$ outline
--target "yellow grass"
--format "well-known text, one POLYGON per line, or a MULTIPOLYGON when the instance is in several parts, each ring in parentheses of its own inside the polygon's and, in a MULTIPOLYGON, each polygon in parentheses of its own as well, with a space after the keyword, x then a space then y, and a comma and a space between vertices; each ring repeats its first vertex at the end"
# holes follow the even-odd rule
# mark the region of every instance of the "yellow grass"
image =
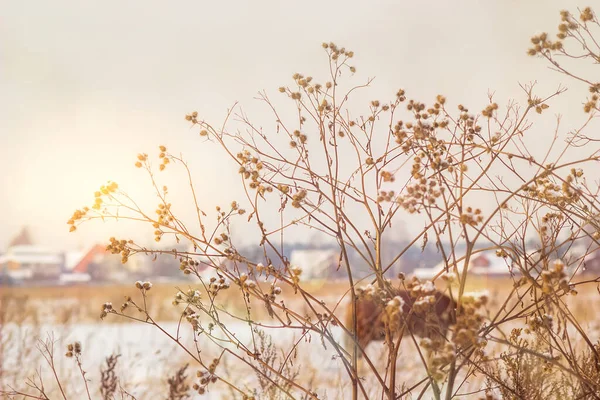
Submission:
MULTIPOLYGON (((125 296, 130 296, 136 301, 142 301, 141 293, 132 283, 92 286, 77 285, 60 287, 3 287, 0 296, 4 305, 0 308, 0 320, 8 321, 12 320, 17 321, 29 318, 38 319, 40 314, 54 313, 56 318, 55 322, 97 321, 103 304, 110 301, 116 309, 123 303, 125 296), (57 305, 50 310, 46 310, 52 304, 57 305)), ((154 284, 148 295, 148 307, 153 317, 159 321, 173 321, 180 317, 181 308, 171 305, 177 290, 198 289, 204 294, 203 286, 186 281, 154 284)), ((348 300, 348 284, 343 281, 330 282, 322 280, 301 283, 302 288, 319 299, 323 299, 330 308, 335 308, 338 316, 342 315, 348 300)), ((513 281, 508 278, 488 278, 476 276, 469 276, 466 287, 466 291, 476 291, 487 290, 490 295, 490 311, 494 312, 508 296, 513 287, 513 281)), ((583 322, 596 320, 596 316, 589 302, 590 296, 598 296, 595 285, 589 284, 579 288, 578 297, 568 296, 567 300, 575 316, 583 322)), ((229 311, 239 314, 246 306, 238 287, 232 286, 229 290, 221 292, 215 302, 229 311)), ((303 303, 302 296, 284 285, 281 297, 289 308, 303 303)), ((252 300, 252 318, 261 319, 268 317, 262 303, 252 300)), ((105 322, 125 322, 118 318, 107 318, 105 322)), ((268 290, 268 284, 260 284, 264 290, 268 290)), ((442 288, 446 285, 440 281, 437 286, 442 288)))

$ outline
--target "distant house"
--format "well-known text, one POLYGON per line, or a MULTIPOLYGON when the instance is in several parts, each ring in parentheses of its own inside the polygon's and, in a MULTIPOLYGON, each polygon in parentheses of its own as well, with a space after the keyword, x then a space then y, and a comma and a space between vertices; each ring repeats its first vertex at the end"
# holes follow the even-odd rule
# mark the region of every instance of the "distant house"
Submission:
POLYGON ((491 276, 510 276, 519 271, 513 269, 513 261, 510 257, 502 258, 504 257, 499 257, 493 252, 490 251, 477 254, 472 258, 469 269, 469 272, 476 275, 491 276))
POLYGON ((29 228, 25 227, 9 242, 9 246, 5 253, 0 256, 0 276, 2 281, 9 284, 30 280, 41 280, 45 281, 58 279, 64 264, 64 255, 60 252, 56 251, 34 244, 28 229, 29 228))
POLYGON ((290 261, 291 267, 298 267, 302 269, 302 278, 307 280, 312 279, 331 279, 341 277, 346 270, 343 268, 338 268, 340 265, 339 252, 332 250, 325 250, 307 249, 305 250, 294 250, 291 254, 290 261))
POLYGON ((58 279, 62 271, 64 263, 64 257, 62 253, 53 251, 36 245, 15 245, 8 248, 7 252, 0 258, 0 269, 8 277, 15 280, 23 280, 27 279, 44 280, 58 279))
POLYGON ((87 254, 82 251, 68 251, 64 253, 65 264, 64 262, 63 272, 60 274, 59 283, 65 285, 90 282, 91 276, 85 271, 80 271, 76 270, 77 265, 79 265, 85 256, 87 254))
POLYGON ((90 277, 90 280, 97 281, 104 281, 119 280, 126 277, 126 274, 122 263, 120 255, 114 255, 107 251, 105 246, 98 244, 90 248, 80 260, 73 267, 71 271, 72 275, 85 274, 90 277))
MULTIPOLYGON (((101 245, 97 244, 81 255, 77 261, 72 263, 69 268, 70 272, 75 273, 90 273, 92 268, 89 267, 95 262, 99 262, 105 254, 110 254, 106 252, 106 247, 101 245)), ((75 258, 75 256, 72 257, 75 258)))
POLYGON ((120 281, 132 278, 138 275, 147 274, 149 263, 148 257, 141 255, 136 255, 130 258, 126 264, 122 264, 121 254, 113 254, 107 250, 105 245, 97 244, 92 247, 76 262, 72 262, 72 267, 69 272, 72 275, 80 274, 72 279, 81 279, 82 274, 88 274, 91 281, 120 281))
MULTIPOLYGON (((518 271, 512 269, 512 261, 509 257, 505 258, 499 257, 493 251, 485 251, 473 255, 469 261, 468 271, 470 274, 489 277, 493 277, 510 276, 518 271)), ((446 263, 442 261, 434 266, 427 268, 415 268, 414 275, 421 279, 431 279, 441 272, 445 271, 446 267, 446 263)), ((458 268, 460 272, 464 267, 464 261, 458 263, 458 268)), ((452 263, 451 261, 447 263, 452 273, 452 263)))
POLYGON ((63 272, 68 273, 73 272, 77 264, 82 260, 86 253, 80 249, 75 251, 65 251, 64 256, 65 260, 63 272))

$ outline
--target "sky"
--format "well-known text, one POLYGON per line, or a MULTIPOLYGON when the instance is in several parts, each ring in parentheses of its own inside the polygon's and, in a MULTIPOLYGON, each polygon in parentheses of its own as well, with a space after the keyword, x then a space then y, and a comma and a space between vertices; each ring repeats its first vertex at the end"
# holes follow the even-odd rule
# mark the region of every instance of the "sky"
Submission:
MULTIPOLYGON (((133 166, 138 152, 156 153, 159 144, 184 155, 197 175, 200 203, 209 208, 226 203, 240 194, 235 166, 224 155, 200 140, 183 117, 195 109, 205 119, 220 124, 230 106, 238 101, 248 113, 260 120, 267 111, 252 98, 262 89, 274 96, 279 86, 290 84, 293 72, 325 71, 326 61, 320 42, 332 41, 355 51, 356 79, 375 77, 372 94, 392 97, 400 86, 424 101, 442 93, 465 104, 485 104, 489 90, 503 103, 522 95, 518 85, 536 80, 543 88, 554 88, 565 82, 571 89, 559 103, 572 128, 582 120, 581 102, 586 90, 547 68, 545 62, 525 55, 531 35, 544 31, 556 32, 560 9, 588 5, 566 0, 513 0, 491 1, 460 0, 404 1, 224 1, 77 1, 57 0, 50 2, 21 0, 0 2, 0 211, 0 253, 23 225, 29 227, 37 243, 66 250, 105 241, 115 228, 109 224, 93 223, 70 235, 66 223, 75 208, 93 204, 93 192, 108 180, 116 181, 135 198, 147 196, 148 179, 133 166)), ((134 225, 118 228, 134 237, 149 238, 134 225)))

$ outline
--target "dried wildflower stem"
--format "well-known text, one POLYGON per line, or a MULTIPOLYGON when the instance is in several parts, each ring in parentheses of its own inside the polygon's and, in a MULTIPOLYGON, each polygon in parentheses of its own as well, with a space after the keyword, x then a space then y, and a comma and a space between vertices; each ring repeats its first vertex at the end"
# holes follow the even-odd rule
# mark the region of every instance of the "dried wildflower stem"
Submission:
POLYGON ((81 374, 82 380, 84 383, 85 388, 88 399, 89 400, 91 400, 91 395, 89 389, 88 381, 85 375, 85 371, 83 369, 80 357, 76 355, 76 360, 80 374, 81 374))
POLYGON ((38 341, 38 348, 40 352, 46 361, 50 368, 53 374, 57 385, 64 400, 67 400, 67 398, 60 379, 59 379, 54 360, 54 339, 51 335, 47 337, 46 341, 38 341))
MULTIPOLYGON (((313 388, 313 381, 290 370, 304 341, 316 334, 341 359, 351 398, 369 398, 373 390, 383 399, 397 399, 408 394, 449 400, 462 393, 497 392, 508 398, 544 398, 548 386, 558 391, 558 378, 548 376, 553 367, 562 379, 574 382, 567 397, 593 393, 600 385, 600 373, 579 360, 586 359, 598 365, 599 345, 594 343, 564 296, 575 296, 584 282, 574 282, 573 262, 562 259, 581 240, 588 240, 587 254, 600 246, 598 187, 592 186, 582 167, 596 164, 600 149, 587 147, 583 156, 574 156, 572 150, 597 141, 582 134, 590 119, 560 147, 560 118, 543 150, 526 146, 537 113, 542 115, 565 89, 561 87, 541 97, 533 85, 522 86, 526 107, 511 101, 503 108, 489 95, 485 108, 476 115, 460 104, 455 113, 441 94, 429 105, 407 98, 403 89, 388 103, 372 100, 365 115, 355 116, 347 107, 350 97, 373 82, 345 89, 341 74, 357 70, 348 64, 354 53, 329 42, 323 45, 329 62, 329 81, 322 84, 296 72, 293 86, 278 89, 292 104, 289 123, 265 92, 257 95, 276 119, 274 133, 254 124, 237 106, 229 109, 222 127, 200 120, 196 111, 185 116, 209 145, 214 143, 238 167, 249 224, 253 224, 260 252, 245 253, 231 232, 246 211, 238 200, 227 207, 216 206, 214 225, 199 205, 191 169, 185 160, 160 146, 158 170, 183 165, 201 233, 196 236, 171 208, 166 186, 162 188, 146 153, 138 155, 137 167, 145 170, 160 201, 153 218, 111 182, 99 190, 93 207, 77 211, 69 222, 73 231, 83 220, 115 217, 151 223, 157 243, 167 235, 190 244, 194 251, 168 251, 138 246, 127 240, 112 239, 108 249, 126 260, 137 253, 171 254, 179 260, 182 273, 199 278, 199 288, 178 293, 173 304, 184 305, 173 341, 205 369, 194 387, 201 395, 218 376, 215 371, 223 357, 253 371, 265 396, 320 398, 313 388), (337 273, 344 279, 349 311, 344 321, 334 315, 343 298, 335 299, 333 308, 305 285, 302 266, 292 265, 286 254, 287 233, 297 229, 318 232, 336 243, 337 273), (489 296, 466 292, 472 281, 471 265, 492 250, 509 268, 513 285, 496 309, 488 308, 489 296), (417 244, 425 251, 435 246, 443 261, 430 282, 399 276, 399 286, 388 279, 391 269, 417 244), (423 229, 397 248, 388 241, 392 227, 404 213, 425 216, 423 229), (427 376, 415 382, 397 384, 402 362, 401 345, 415 352, 427 376), (280 347, 281 358, 274 357, 259 328, 299 330, 300 337, 280 347), (372 340, 386 340, 383 373, 371 361, 363 348, 372 340), (231 286, 235 286, 238 310, 216 303, 231 286), (221 352, 219 357, 206 366, 199 355, 209 345, 221 352), (184 323, 191 324, 194 346, 186 349, 181 338, 184 323), (229 321, 242 321, 249 338, 240 340, 229 321), (345 350, 335 341, 332 326, 338 326, 349 346, 345 350), (488 382, 485 387, 472 391, 476 374, 488 382), (359 356, 365 359, 369 375, 359 376, 359 356), (537 249, 527 244, 533 234, 539 239, 537 249), (229 119, 246 129, 228 130, 229 119), (255 304, 264 305, 267 317, 259 316, 255 304), (208 278, 200 272, 205 265, 215 274, 208 278), (283 295, 282 287, 295 294, 295 300, 283 295), (534 379, 546 379, 547 385, 536 385, 534 379), (358 277, 359 264, 369 271, 358 277), (489 350, 488 341, 503 348, 489 350), (527 368, 535 371, 526 376, 520 372, 527 368), (369 280, 371 284, 360 289, 359 283, 369 280), (436 286, 443 278, 448 287, 436 286)), ((571 40, 584 48, 583 53, 570 56, 575 60, 600 60, 593 28, 600 26, 591 9, 582 10, 579 20, 564 12, 557 41, 551 41, 546 34, 533 37, 530 55, 539 55, 562 73, 591 87, 584 111, 598 110, 600 86, 553 59, 555 54, 570 55, 563 41, 571 40)), ((157 326, 147 310, 146 293, 152 285, 141 281, 142 305, 127 301, 145 315, 136 319, 105 306, 102 315, 115 314, 157 326)), ((255 397, 228 379, 229 389, 249 400, 255 397)), ((577 255, 575 263, 580 269, 586 255, 577 255)), ((593 286, 598 278, 583 280, 593 286)))

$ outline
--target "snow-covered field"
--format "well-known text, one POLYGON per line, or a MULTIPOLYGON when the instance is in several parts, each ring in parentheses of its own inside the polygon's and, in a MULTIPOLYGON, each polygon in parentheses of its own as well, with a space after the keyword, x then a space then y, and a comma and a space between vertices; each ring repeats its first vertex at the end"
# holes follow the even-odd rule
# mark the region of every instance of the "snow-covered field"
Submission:
MULTIPOLYGON (((116 372, 121 386, 138 400, 167 398, 168 387, 167 380, 181 367, 189 363, 187 373, 190 386, 197 381, 196 372, 201 369, 193 359, 166 334, 154 326, 109 316, 103 323, 99 321, 81 322, 78 318, 70 319, 63 315, 79 308, 77 303, 90 300, 55 298, 51 300, 31 299, 29 304, 40 312, 36 319, 26 318, 23 322, 0 325, 0 391, 14 388, 31 393, 35 392, 27 385, 29 377, 38 380, 36 375, 40 372, 50 399, 61 398, 49 367, 37 348, 39 341, 54 339, 56 370, 69 400, 86 399, 85 389, 75 359, 65 357, 67 343, 81 342, 83 351, 81 358, 93 399, 99 399, 100 369, 105 367, 105 359, 112 354, 120 354, 116 372)), ((264 328, 281 354, 289 351, 299 342, 293 366, 299 372, 296 381, 304 386, 311 386, 321 399, 346 399, 350 392, 350 380, 342 362, 331 344, 326 341, 324 346, 320 337, 314 333, 306 335, 299 329, 280 329, 264 328)), ((412 340, 403 340, 396 372, 398 387, 411 386, 427 376, 412 340)), ((226 355, 215 373, 250 392, 261 389, 256 374, 231 356, 226 355)), ((594 341, 600 337, 600 329, 593 305, 597 303, 597 293, 594 291, 568 299, 571 308, 582 322, 582 326, 594 341)), ((180 337, 180 343, 196 355, 196 348, 191 327, 184 321, 179 328, 176 321, 158 323, 172 337, 180 337)), ((246 323, 232 320, 224 320, 230 331, 251 349, 257 338, 246 323)), ((218 347, 202 334, 198 339, 198 347, 203 361, 208 364, 220 354, 218 347)), ((206 399, 237 399, 223 383, 210 384, 207 394, 190 397, 206 399)), ((361 376, 370 398, 381 398, 378 383, 366 366, 361 365, 361 376)), ((366 351, 382 373, 386 353, 382 343, 371 343, 366 351)), ((480 389, 485 385, 482 378, 472 378, 460 389, 464 392, 480 389)), ((341 344, 343 336, 341 329, 332 326, 331 332, 335 341, 341 344)), ((498 354, 503 348, 490 342, 485 350, 489 354, 498 354)), ((327 302, 332 305, 339 299, 333 292, 327 302)), ((508 334, 513 326, 506 326, 503 330, 508 334)), ((274 321, 269 319, 265 324, 274 325, 274 321)), ((419 387, 412 398, 418 397, 419 387)), ((208 322, 201 319, 205 328, 208 322)), ((423 398, 432 398, 428 393, 423 398)))
MULTIPOLYGON (((33 326, 9 324, 1 328, 4 341, 2 386, 5 391, 10 386, 21 389, 26 388, 26 379, 34 376, 40 369, 47 388, 55 388, 50 370, 38 351, 31 348, 36 339, 45 340, 52 334, 55 341, 56 368, 70 399, 87 398, 74 359, 65 357, 66 345, 75 341, 81 342, 83 350, 82 362, 92 391, 97 391, 100 377, 100 369, 106 357, 114 353, 121 355, 117 369, 122 387, 135 396, 138 400, 147 399, 166 398, 167 388, 167 377, 172 376, 179 367, 189 363, 188 374, 193 384, 198 366, 178 345, 156 327, 139 323, 93 323, 66 326, 54 325, 33 326)), ((313 334, 302 338, 294 365, 299 371, 298 381, 304 384, 312 381, 314 389, 322 398, 332 399, 345 398, 349 389, 349 381, 341 361, 334 356, 335 352, 330 344, 324 347, 319 337, 313 334)), ((232 360, 226 360, 218 367, 217 374, 235 382, 239 386, 248 388, 249 392, 258 386, 257 377, 246 367, 241 367, 232 360)), ((398 376, 401 382, 415 382, 425 376, 416 354, 409 345, 404 350, 398 376), (411 353, 414 357, 407 357, 405 353, 411 353)), ((267 331, 279 349, 289 350, 301 337, 301 331, 276 329, 267 331)), ((211 399, 233 398, 225 385, 218 383, 211 386, 208 393, 197 398, 211 399)), ((252 340, 248 326, 242 323, 228 326, 244 342, 250 344, 252 340)), ((180 332, 181 342, 194 352, 194 344, 188 327, 183 325, 180 332)), ((203 359, 209 360, 218 355, 214 345, 200 343, 203 359)), ((383 357, 376 356, 384 349, 381 343, 370 344, 369 353, 375 361, 384 362, 383 357)), ((160 325, 175 337, 178 324, 171 322, 160 325)), ((342 331, 334 327, 332 332, 336 340, 341 341, 342 331)), ((374 385, 369 385, 369 375, 365 368, 365 383, 367 387, 372 386, 375 395, 374 385)))

